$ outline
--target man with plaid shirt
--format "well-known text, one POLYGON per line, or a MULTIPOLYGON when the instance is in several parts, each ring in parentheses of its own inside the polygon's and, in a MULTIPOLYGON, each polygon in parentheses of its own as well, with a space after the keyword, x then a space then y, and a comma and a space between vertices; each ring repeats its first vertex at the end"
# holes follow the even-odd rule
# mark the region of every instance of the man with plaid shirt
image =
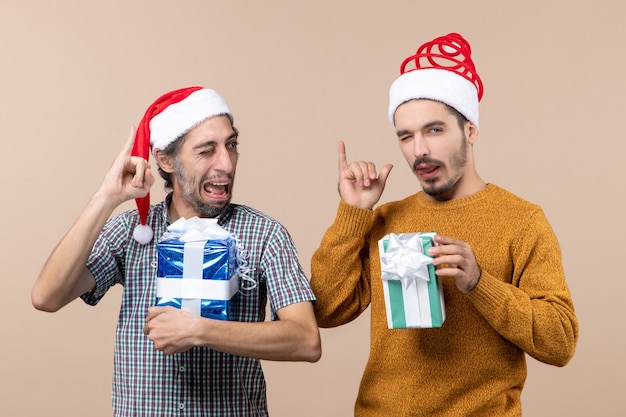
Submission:
POLYGON ((113 407, 115 416, 267 416, 265 381, 259 360, 303 361, 316 362, 321 356, 321 341, 312 306, 314 297, 299 262, 293 242, 285 228, 272 218, 250 207, 231 203, 232 190, 238 155, 238 133, 228 106, 214 90, 198 87, 191 87, 166 93, 151 105, 139 125, 113 163, 102 184, 75 223, 51 254, 32 290, 32 304, 42 311, 56 311, 78 297, 94 306, 114 284, 122 284, 124 288, 116 335, 113 383, 113 407), (218 224, 237 238, 238 244, 247 255, 248 279, 255 281, 256 286, 243 288, 234 296, 230 320, 217 320, 193 315, 181 309, 155 306, 157 246, 156 241, 173 221, 195 217, 217 219, 218 224), (147 161, 151 149, 166 187, 172 190, 163 202, 150 207, 149 191, 155 180, 147 161), (136 198, 138 209, 111 216, 120 203, 136 198), (268 299, 273 320, 265 322, 265 308, 268 299))

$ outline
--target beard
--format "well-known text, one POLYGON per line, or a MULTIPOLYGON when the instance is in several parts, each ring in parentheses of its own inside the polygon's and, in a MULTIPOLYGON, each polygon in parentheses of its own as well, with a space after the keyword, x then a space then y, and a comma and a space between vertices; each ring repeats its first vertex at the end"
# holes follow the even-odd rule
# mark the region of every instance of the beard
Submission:
POLYGON ((181 188, 183 198, 200 216, 198 217, 213 218, 218 217, 227 207, 230 202, 230 198, 221 205, 212 205, 205 202, 199 197, 198 192, 199 184, 203 183, 209 178, 208 175, 204 175, 199 182, 194 180, 189 181, 181 165, 177 159, 175 159, 173 164, 176 177, 181 188))
MULTIPOLYGON (((437 185, 438 178, 427 179, 421 184, 424 193, 432 197, 440 197, 452 191, 462 176, 462 171, 467 163, 467 141, 465 136, 463 133, 462 138, 461 146, 457 153, 454 154, 450 161, 449 172, 451 173, 451 177, 442 184, 437 185)), ((435 164, 441 166, 445 166, 442 161, 427 157, 423 157, 415 160, 413 164, 413 172, 421 164, 435 164)))

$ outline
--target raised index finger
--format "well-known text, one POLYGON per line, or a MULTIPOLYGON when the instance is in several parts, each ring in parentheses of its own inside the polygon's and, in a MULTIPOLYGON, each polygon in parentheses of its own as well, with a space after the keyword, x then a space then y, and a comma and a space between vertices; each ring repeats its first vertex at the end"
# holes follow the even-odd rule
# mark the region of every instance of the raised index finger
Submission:
POLYGON ((117 155, 114 160, 113 165, 123 168, 126 165, 127 161, 131 154, 134 145, 135 133, 136 131, 134 126, 131 126, 129 136, 122 148, 117 155))
POLYGON ((339 141, 338 148, 339 163, 339 167, 340 171, 346 170, 348 166, 346 153, 345 148, 345 144, 343 141, 339 141))
POLYGON ((128 139, 123 148, 121 153, 123 153, 127 155, 130 155, 134 145, 136 133, 136 128, 133 126, 131 126, 128 139))

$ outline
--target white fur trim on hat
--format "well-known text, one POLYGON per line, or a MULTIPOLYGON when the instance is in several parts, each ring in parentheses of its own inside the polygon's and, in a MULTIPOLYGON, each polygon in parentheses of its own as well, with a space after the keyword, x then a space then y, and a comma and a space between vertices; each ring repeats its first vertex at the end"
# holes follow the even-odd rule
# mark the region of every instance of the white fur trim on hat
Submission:
POLYGON ((225 101, 214 90, 203 88, 192 93, 182 101, 170 105, 150 120, 150 142, 153 152, 157 149, 164 149, 172 142, 205 120, 218 115, 228 115, 232 116, 231 112, 225 101))
POLYGON ((392 84, 389 93, 390 99, 388 116, 390 123, 395 127, 394 114, 400 105, 412 99, 428 99, 442 102, 454 108, 471 122, 478 127, 479 105, 478 93, 475 85, 464 77, 448 70, 433 68, 426 68, 406 72, 398 77, 392 84))

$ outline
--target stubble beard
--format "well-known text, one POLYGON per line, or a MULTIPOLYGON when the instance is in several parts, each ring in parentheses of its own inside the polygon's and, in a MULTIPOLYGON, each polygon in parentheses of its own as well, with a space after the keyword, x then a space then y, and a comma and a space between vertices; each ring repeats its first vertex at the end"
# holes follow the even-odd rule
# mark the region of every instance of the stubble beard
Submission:
MULTIPOLYGON (((462 138, 461 146, 458 152, 455 154, 450 162, 450 170, 453 176, 443 184, 437 186, 436 183, 439 178, 425 179, 422 185, 423 192, 434 198, 448 194, 456 185, 462 176, 461 170, 467 165, 467 141, 465 136, 463 133, 462 138)), ((416 160, 413 165, 413 171, 419 164, 426 163, 436 164, 440 166, 445 166, 441 161, 432 159, 428 157, 423 157, 416 160)))
POLYGON ((200 216, 198 217, 211 218, 217 218, 226 208, 230 202, 230 197, 223 205, 217 206, 209 204, 200 199, 198 195, 201 191, 198 189, 200 184, 204 183, 208 179, 208 175, 204 175, 199 182, 193 181, 188 181, 184 171, 179 161, 174 160, 174 171, 182 192, 182 197, 200 216))

